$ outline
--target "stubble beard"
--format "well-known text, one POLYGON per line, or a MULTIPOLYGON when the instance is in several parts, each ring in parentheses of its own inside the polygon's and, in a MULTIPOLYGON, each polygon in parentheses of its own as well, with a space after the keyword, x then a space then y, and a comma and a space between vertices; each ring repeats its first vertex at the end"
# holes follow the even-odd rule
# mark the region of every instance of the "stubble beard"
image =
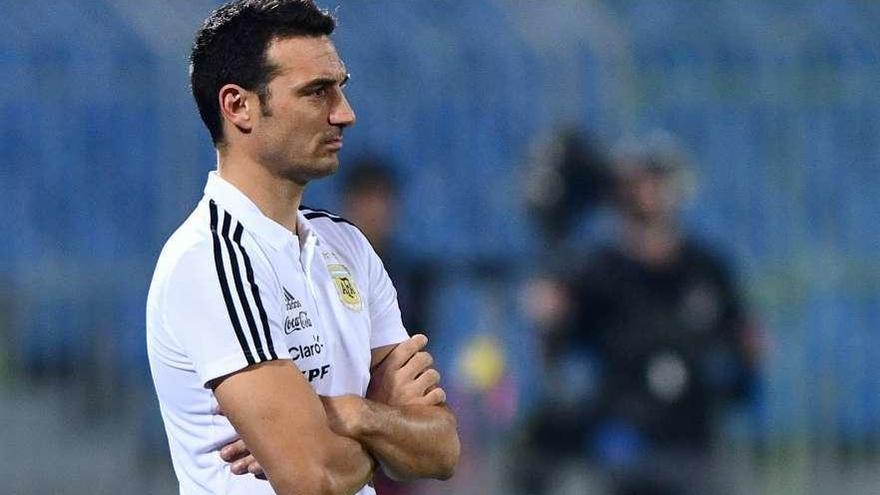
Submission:
MULTIPOLYGON (((287 156, 282 153, 268 153, 262 156, 262 161, 273 176, 296 183, 301 186, 305 186, 311 180, 324 178, 334 174, 338 170, 339 164, 338 154, 334 153, 323 157, 312 158, 309 163, 305 160, 287 156)), ((261 99, 261 107, 260 111, 262 116, 270 119, 274 117, 271 107, 267 102, 271 95, 266 87, 266 94, 261 99)), ((264 142, 263 150, 267 149, 264 142)))
MULTIPOLYGON (((297 145, 289 142, 281 143, 269 139, 257 144, 257 150, 258 160, 271 175, 282 180, 290 181, 302 186, 312 180, 326 177, 335 173, 339 165, 338 155, 335 153, 323 155, 309 152, 301 153, 295 152, 297 145)), ((304 148, 308 148, 307 144, 304 148)))
POLYGON ((272 174, 282 179, 294 182, 299 185, 304 186, 309 182, 316 179, 321 179, 335 174, 339 166, 338 158, 334 156, 325 158, 326 161, 320 160, 316 160, 312 162, 307 162, 291 160, 286 160, 270 167, 272 174))

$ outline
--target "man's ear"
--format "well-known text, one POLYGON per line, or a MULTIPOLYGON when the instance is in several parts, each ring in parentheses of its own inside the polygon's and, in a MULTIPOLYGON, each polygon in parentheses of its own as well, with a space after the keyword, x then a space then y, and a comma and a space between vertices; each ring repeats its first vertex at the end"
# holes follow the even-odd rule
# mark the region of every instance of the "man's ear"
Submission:
POLYGON ((259 104, 257 95, 235 84, 227 84, 220 89, 218 97, 219 101, 220 111, 225 121, 233 125, 242 133, 250 133, 254 124, 254 118, 259 110, 259 104))

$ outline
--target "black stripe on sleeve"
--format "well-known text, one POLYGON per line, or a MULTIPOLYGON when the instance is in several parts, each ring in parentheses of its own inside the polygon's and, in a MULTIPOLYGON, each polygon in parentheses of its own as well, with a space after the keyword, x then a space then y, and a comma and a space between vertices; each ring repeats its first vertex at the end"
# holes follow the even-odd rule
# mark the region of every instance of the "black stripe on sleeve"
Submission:
MULTIPOLYGON (((261 362, 266 360, 262 345, 252 311, 244 289, 240 270, 237 257, 229 235, 229 232, 232 221, 231 217, 228 212, 224 212, 222 231, 222 236, 225 242, 229 255, 235 287, 238 294, 241 306, 244 311, 245 316, 255 348, 261 362)), ((239 235, 242 228, 242 224, 238 223, 235 230, 239 235)))
POLYGON ((229 288, 222 257, 222 252, 218 230, 218 213, 216 203, 212 200, 209 202, 210 214, 210 228, 212 233, 215 264, 225 304, 237 338, 242 349, 248 364, 256 364, 242 329, 240 323, 229 288))
POLYGON ((326 218, 330 220, 335 223, 344 223, 352 226, 357 227, 355 224, 344 218, 336 216, 323 212, 313 211, 314 212, 305 213, 304 216, 307 219, 311 220, 317 218, 326 218))
POLYGON ((233 240, 239 248, 243 259, 247 280, 251 287, 253 299, 257 307, 259 313, 268 350, 271 359, 278 359, 274 346, 269 327, 267 315, 261 300, 258 286, 255 281, 254 274, 250 260, 244 247, 241 242, 242 229, 240 223, 233 235, 233 240))

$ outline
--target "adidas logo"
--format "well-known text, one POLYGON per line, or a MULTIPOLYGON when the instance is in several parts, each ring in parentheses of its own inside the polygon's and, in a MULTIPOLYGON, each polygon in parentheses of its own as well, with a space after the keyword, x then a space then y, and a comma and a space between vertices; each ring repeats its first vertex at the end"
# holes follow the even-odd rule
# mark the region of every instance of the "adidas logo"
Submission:
POLYGON ((284 295, 286 307, 286 311, 292 311, 296 309, 301 309, 301 303, 291 294, 289 292, 286 288, 282 287, 284 295))

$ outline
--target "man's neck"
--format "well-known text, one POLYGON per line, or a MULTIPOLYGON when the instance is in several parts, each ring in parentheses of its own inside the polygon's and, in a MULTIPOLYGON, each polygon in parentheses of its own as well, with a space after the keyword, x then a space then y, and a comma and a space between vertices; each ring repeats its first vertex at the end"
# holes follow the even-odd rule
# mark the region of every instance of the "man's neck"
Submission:
POLYGON ((304 189, 304 185, 274 175, 267 168, 245 156, 227 151, 223 153, 218 153, 218 175, 233 185, 254 202, 263 214, 293 232, 297 233, 297 211, 300 205, 304 189))
POLYGON ((681 233, 675 223, 662 221, 652 222, 644 222, 632 219, 626 219, 623 229, 623 237, 624 249, 633 257, 651 266, 662 266, 674 261, 678 256, 681 243, 681 233))

